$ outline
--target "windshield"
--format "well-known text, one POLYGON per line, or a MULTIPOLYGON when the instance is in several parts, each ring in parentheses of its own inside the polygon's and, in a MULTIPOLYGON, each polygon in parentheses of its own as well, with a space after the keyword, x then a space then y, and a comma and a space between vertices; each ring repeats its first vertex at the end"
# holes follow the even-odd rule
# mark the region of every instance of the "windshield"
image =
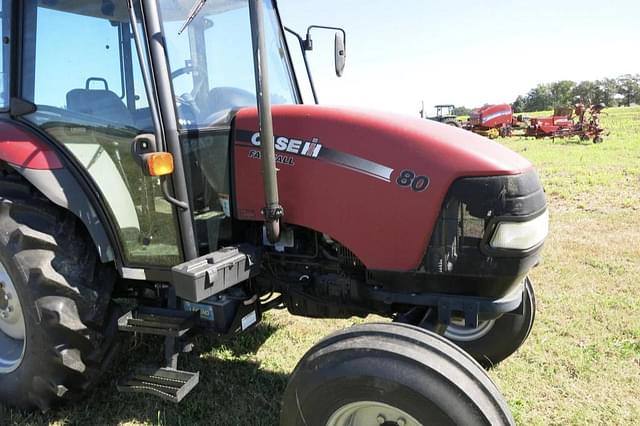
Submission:
MULTIPOLYGON (((183 32, 179 33, 199 0, 162 0, 160 6, 180 125, 184 128, 204 128, 211 127, 224 118, 234 108, 256 105, 255 86, 250 19, 247 0, 208 0, 183 32)), ((273 104, 296 104, 296 91, 286 49, 273 4, 269 1, 264 1, 266 40, 270 80, 271 100, 273 104)))

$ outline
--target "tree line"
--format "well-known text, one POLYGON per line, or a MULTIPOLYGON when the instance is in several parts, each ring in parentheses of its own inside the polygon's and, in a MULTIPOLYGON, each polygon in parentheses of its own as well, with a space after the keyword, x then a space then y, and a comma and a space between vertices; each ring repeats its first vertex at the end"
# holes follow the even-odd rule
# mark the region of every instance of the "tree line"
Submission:
MULTIPOLYGON (((518 113, 551 110, 558 106, 571 106, 579 101, 587 105, 602 103, 608 107, 627 106, 634 104, 640 104, 640 74, 626 74, 615 78, 608 78, 592 81, 584 81, 577 83, 570 80, 563 80, 551 83, 539 84, 525 95, 519 95, 511 105, 514 111, 518 113)), ((472 109, 463 106, 455 107, 454 114, 460 116, 469 115, 472 109)))
POLYGON ((585 104, 595 104, 604 103, 607 107, 624 106, 630 106, 634 104, 640 104, 640 74, 627 74, 614 78, 605 78, 600 80, 576 82, 569 80, 565 80, 544 84, 539 84, 525 95, 518 96, 512 105, 514 112, 527 112, 549 110, 557 106, 571 106, 579 101, 585 104))

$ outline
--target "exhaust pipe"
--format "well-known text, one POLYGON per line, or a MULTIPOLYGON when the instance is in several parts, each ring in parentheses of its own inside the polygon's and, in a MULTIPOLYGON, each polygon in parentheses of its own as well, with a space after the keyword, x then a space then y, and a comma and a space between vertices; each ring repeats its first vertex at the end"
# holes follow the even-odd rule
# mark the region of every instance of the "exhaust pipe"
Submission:
POLYGON ((265 206, 262 213, 264 217, 267 237, 270 243, 275 244, 280 238, 280 218, 284 215, 284 211, 279 202, 274 142, 269 83, 268 62, 265 45, 265 35, 263 13, 263 0, 249 0, 249 8, 252 31, 253 57, 258 111, 260 120, 259 127, 261 143, 261 153, 265 200, 265 206))

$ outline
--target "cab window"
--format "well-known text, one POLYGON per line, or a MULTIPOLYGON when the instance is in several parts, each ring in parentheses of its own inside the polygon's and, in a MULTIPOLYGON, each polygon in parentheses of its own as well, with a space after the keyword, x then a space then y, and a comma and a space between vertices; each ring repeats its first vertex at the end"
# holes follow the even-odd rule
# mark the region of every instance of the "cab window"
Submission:
POLYGON ((11 14, 10 10, 11 0, 2 0, 0 3, 0 29, 2 48, 0 60, 0 110, 9 108, 9 94, 10 60, 10 26, 11 14))
POLYGON ((118 233, 125 262, 131 266, 170 266, 181 262, 173 207, 163 199, 159 179, 145 176, 131 155, 131 144, 136 135, 152 131, 152 121, 130 27, 126 0, 67 2, 38 1, 30 0, 26 2, 26 29, 23 58, 23 98, 37 104, 37 111, 25 117, 39 127, 73 154, 96 184, 106 204, 118 233))
MULTIPOLYGON (((178 113, 182 128, 206 128, 215 126, 234 109, 256 105, 254 70, 250 19, 248 0, 236 0, 221 2, 208 1, 189 25, 182 29, 193 6, 193 0, 160 0, 160 5, 164 36, 166 41, 178 113)), ((296 104, 298 99, 284 40, 273 5, 270 1, 264 1, 264 7, 266 48, 269 68, 270 96, 272 104, 296 104)))

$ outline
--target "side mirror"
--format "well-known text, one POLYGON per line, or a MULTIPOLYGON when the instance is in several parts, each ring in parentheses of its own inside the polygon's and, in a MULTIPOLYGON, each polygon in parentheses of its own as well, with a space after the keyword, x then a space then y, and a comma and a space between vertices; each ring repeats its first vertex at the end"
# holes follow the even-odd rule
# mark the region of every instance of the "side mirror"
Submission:
POLYGON ((344 71, 346 60, 346 54, 345 39, 343 34, 339 32, 335 32, 335 70, 338 77, 342 76, 344 71))
POLYGON ((336 30, 335 37, 335 71, 337 76, 341 77, 344 71, 346 60, 346 33, 343 28, 314 25, 307 27, 306 39, 302 39, 299 35, 298 38, 303 51, 311 51, 313 48, 313 42, 310 35, 311 31, 315 29, 328 30, 336 30))

